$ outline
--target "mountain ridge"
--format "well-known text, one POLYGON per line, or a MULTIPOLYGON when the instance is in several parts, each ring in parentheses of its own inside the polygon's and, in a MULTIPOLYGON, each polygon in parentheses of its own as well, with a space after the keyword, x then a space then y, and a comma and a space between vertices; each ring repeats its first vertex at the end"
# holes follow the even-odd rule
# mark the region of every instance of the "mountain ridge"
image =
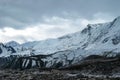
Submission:
MULTIPOLYGON (((3 56, 4 57, 12 55, 21 56, 26 56, 41 55, 47 55, 52 54, 52 55, 47 57, 40 60, 41 61, 45 63, 46 62, 45 68, 46 67, 50 67, 56 64, 60 64, 63 66, 67 66, 71 64, 75 64, 82 60, 84 58, 91 55, 98 55, 103 56, 105 55, 111 57, 115 56, 120 53, 120 31, 120 17, 118 17, 111 22, 100 24, 91 24, 87 25, 87 27, 81 31, 71 34, 66 35, 55 39, 49 39, 42 41, 38 41, 30 42, 22 44, 19 44, 13 41, 8 44, 10 45, 6 44, 5 46, 10 46, 14 48, 16 52, 17 53, 11 53, 4 55, 4 53, 2 53, 1 57, 3 56)), ((29 59, 28 62, 30 61, 29 59)))
POLYGON ((115 57, 115 56, 120 54, 120 17, 118 17, 111 22, 100 24, 91 24, 87 25, 87 27, 81 31, 71 34, 66 35, 55 39, 49 39, 42 41, 38 41, 30 42, 22 44, 19 45, 19 44, 13 41, 14 42, 10 42, 15 44, 15 45, 8 43, 11 45, 4 45, 7 46, 11 46, 15 49, 16 53, 11 53, 4 55, 4 53, 2 53, 1 57, 6 57, 8 60, 5 65, 7 64, 7 66, 10 59, 10 64, 8 65, 14 64, 14 67, 18 68, 22 67, 26 68, 30 68, 36 66, 47 68, 57 68, 69 66, 71 65, 80 63, 83 59, 89 56, 94 55, 109 57, 115 57), (12 59, 12 63, 11 61, 12 59), (11 57, 8 57, 9 56, 11 57), (20 66, 17 66, 18 65, 20 66))
MULTIPOLYGON (((30 52, 30 50, 34 50, 35 54, 49 54, 59 51, 63 51, 69 49, 67 50, 71 49, 75 49, 79 47, 79 48, 87 50, 90 49, 92 49, 98 45, 98 44, 102 46, 100 47, 104 47, 101 45, 104 45, 104 43, 106 47, 107 40, 109 43, 108 39, 111 38, 112 35, 112 38, 114 33, 117 36, 119 36, 119 31, 120 21, 120 16, 116 18, 111 22, 96 24, 88 24, 86 28, 85 28, 81 31, 70 34, 56 38, 57 39, 49 39, 40 41, 26 42, 28 43, 18 44, 17 42, 11 42, 6 43, 8 46, 14 47, 14 46, 13 43, 14 43, 15 44, 16 43, 18 48, 20 47, 19 51, 18 51, 19 53, 21 49, 23 49, 22 51, 28 50, 26 51, 30 52), (101 41, 99 40, 104 39, 101 41), (10 43, 12 44, 11 46, 10 43), (117 31, 118 33, 116 33, 117 31), (7 44, 9 43, 9 45, 7 44), (118 29, 115 29, 116 28, 118 29)), ((115 39, 112 39, 112 43, 115 44, 119 43, 119 41, 116 42, 115 39)), ((119 37, 115 37, 118 39, 119 39, 119 37)), ((112 45, 111 42, 110 44, 112 45)))

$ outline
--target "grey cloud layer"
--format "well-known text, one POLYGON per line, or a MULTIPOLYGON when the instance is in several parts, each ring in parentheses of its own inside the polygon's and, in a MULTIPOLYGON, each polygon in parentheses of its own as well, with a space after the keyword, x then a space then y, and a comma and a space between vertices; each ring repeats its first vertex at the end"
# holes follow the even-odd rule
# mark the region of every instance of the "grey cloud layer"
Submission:
POLYGON ((78 31, 82 29, 89 23, 105 22, 110 21, 115 18, 115 17, 120 16, 120 9, 119 11, 120 5, 120 0, 0 0, 0 42, 10 41, 11 40, 15 40, 21 42, 31 41, 36 40, 40 40, 48 38, 53 38, 66 34, 78 31), (27 31, 27 35, 26 33, 27 31))
POLYGON ((4 27, 7 26, 17 28, 24 28, 25 26, 34 24, 38 23, 42 21, 42 17, 46 15, 49 16, 59 16, 66 17, 64 13, 65 12, 67 12, 71 14, 72 15, 78 15, 88 19, 93 17, 93 13, 94 14, 98 12, 106 12, 111 14, 115 16, 118 16, 120 13, 119 6, 120 8, 120 0, 0 0, 0 27, 4 27))

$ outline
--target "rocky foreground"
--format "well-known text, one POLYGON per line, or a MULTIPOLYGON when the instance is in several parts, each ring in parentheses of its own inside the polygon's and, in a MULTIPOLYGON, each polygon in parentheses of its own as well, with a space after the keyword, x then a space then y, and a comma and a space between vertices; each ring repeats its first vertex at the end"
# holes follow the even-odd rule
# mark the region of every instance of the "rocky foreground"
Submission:
MULTIPOLYGON (((21 64, 22 63, 21 61, 25 58, 26 60, 26 57, 22 58, 17 58, 17 60, 15 59, 17 61, 12 60, 11 62, 5 62, 8 64, 2 65, 1 63, 0 74, 0 80, 120 80, 120 55, 118 55, 115 57, 109 57, 96 55, 93 55, 89 56, 80 61, 78 64, 74 64, 66 67, 56 68, 36 67, 32 67, 31 65, 31 61, 27 67, 22 67, 21 64), (15 66, 11 65, 13 64, 12 62, 14 61, 15 66)), ((4 63, 5 59, 1 58, 2 61, 0 62, 4 63)), ((28 60, 32 58, 27 58, 28 60)))
MULTIPOLYGON (((9 61, 6 60, 6 58, 0 58, 0 64, 1 62, 0 69, 0 80, 120 80, 120 55, 118 55, 114 57, 101 56, 97 55, 91 55, 83 59, 78 63, 67 66, 62 66, 57 64, 55 65, 59 65, 58 66, 54 68, 54 66, 48 68, 43 65, 45 63, 39 58, 38 57, 40 56, 23 57, 19 57, 11 59, 11 57, 9 61), (40 66, 36 66, 32 67, 32 60, 33 60, 36 59, 36 64, 40 63, 40 66), (28 65, 27 64, 27 61, 29 61, 28 65), (27 65, 28 66, 25 66, 24 65, 27 65), (23 62, 24 64, 23 66, 23 62), (25 61, 25 64, 24 62, 25 61)), ((43 55, 42 57, 44 57, 43 55)))
POLYGON ((63 71, 59 70, 40 71, 37 69, 21 70, 23 71, 17 70, 12 70, 8 69, 10 70, 0 70, 0 80, 120 80, 120 77, 116 77, 103 75, 93 75, 83 74, 79 71, 71 70, 68 71, 62 70, 63 71))

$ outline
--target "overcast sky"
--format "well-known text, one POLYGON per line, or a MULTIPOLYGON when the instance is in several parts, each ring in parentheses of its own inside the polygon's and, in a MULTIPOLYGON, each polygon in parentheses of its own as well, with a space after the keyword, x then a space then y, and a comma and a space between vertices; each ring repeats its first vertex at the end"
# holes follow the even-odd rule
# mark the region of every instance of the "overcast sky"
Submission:
POLYGON ((7 42, 13 40, 21 43, 29 41, 42 40, 49 38, 55 38, 66 34, 71 33, 82 30, 87 24, 102 23, 112 21, 115 17, 120 16, 120 0, 0 0, 0 42, 7 42))

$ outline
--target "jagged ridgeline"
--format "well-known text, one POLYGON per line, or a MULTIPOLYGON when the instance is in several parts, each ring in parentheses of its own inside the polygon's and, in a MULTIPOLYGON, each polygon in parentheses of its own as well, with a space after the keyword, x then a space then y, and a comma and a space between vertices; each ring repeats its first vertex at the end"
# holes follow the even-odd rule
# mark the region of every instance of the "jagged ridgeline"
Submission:
MULTIPOLYGON (((91 24, 87 25, 87 27, 81 31, 71 34, 66 35, 55 39, 49 39, 41 41, 36 41, 20 44, 14 41, 9 42, 5 44, 0 43, 0 67, 3 68, 23 69, 27 69, 39 67, 40 68, 57 68, 61 69, 65 68, 76 65, 81 65, 81 63, 83 63, 87 57, 93 55, 98 55, 93 57, 99 57, 96 59, 93 60, 96 61, 100 61, 100 65, 103 60, 103 64, 104 66, 104 61, 110 61, 111 64, 115 64, 111 62, 113 61, 114 63, 114 58, 117 62, 118 63, 119 62, 120 46, 120 17, 117 17, 116 19, 110 22, 97 24, 91 24), (106 58, 99 58, 101 56, 106 58)), ((88 62, 93 62, 92 59, 88 59, 91 60, 88 62)), ((116 64, 116 66, 120 66, 118 65, 116 64)))
POLYGON ((0 60, 0 65, 1 63, 0 68, 3 69, 18 69, 22 70, 26 69, 37 68, 40 70, 49 70, 53 69, 68 70, 78 70, 86 72, 95 73, 107 74, 107 75, 112 73, 113 72, 118 72, 120 69, 120 55, 117 55, 113 57, 109 57, 106 55, 102 56, 98 55, 91 55, 85 58, 84 58, 80 61, 79 62, 79 63, 74 64, 70 64, 67 66, 62 66, 63 63, 57 62, 59 63, 54 63, 54 65, 50 64, 52 65, 49 67, 46 66, 47 62, 42 59, 44 59, 48 57, 50 57, 53 55, 37 55, 33 56, 28 56, 30 57, 26 56, 27 57, 23 56, 25 57, 19 56, 15 56, 3 57, 5 58, 1 57, 0 60))
POLYGON ((12 55, 8 57, 2 57, 0 58, 0 62, 1 66, 0 64, 1 69, 24 69, 37 68, 44 68, 45 66, 45 62, 40 59, 42 59, 48 57, 46 56, 51 56, 49 55, 42 55, 28 56, 22 56, 12 55))

